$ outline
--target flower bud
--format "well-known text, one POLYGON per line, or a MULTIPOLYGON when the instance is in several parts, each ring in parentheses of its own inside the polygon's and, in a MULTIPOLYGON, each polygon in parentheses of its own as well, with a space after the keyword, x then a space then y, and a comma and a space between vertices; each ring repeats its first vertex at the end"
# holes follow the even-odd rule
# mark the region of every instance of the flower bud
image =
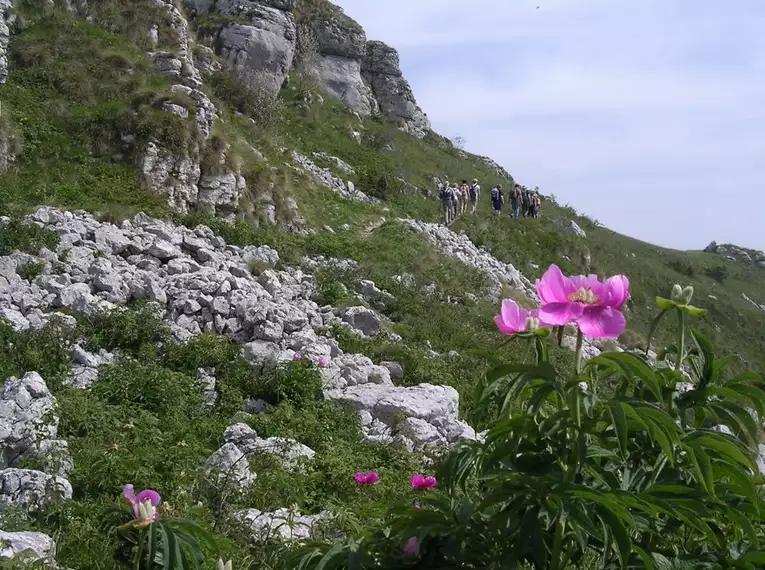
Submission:
POLYGON ((232 570, 232 561, 230 560, 224 563, 222 559, 218 559, 216 566, 216 570, 232 570))
POLYGON ((689 304, 694 294, 694 287, 689 285, 682 290, 681 297, 680 301, 685 305, 689 304))
POLYGON ((672 293, 671 291, 670 299, 675 302, 680 302, 682 299, 683 291, 682 287, 678 284, 674 284, 672 288, 672 293))

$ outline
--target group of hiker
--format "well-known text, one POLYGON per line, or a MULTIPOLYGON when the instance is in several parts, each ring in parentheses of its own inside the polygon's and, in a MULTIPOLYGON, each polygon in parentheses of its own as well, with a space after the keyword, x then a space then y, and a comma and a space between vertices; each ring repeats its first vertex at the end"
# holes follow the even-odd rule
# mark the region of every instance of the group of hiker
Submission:
MULTIPOLYGON (((444 182, 438 181, 437 185, 438 197, 442 204, 444 224, 448 227, 458 215, 465 214, 470 203, 472 214, 477 214, 477 207, 481 189, 477 179, 473 179, 472 183, 468 184, 467 180, 462 180, 462 184, 450 183, 447 178, 444 182)), ((541 200, 538 186, 532 190, 523 185, 515 183, 508 196, 514 220, 520 217, 538 217, 541 210, 541 200)), ((495 217, 499 218, 506 200, 502 186, 498 184, 490 190, 490 199, 495 217)))

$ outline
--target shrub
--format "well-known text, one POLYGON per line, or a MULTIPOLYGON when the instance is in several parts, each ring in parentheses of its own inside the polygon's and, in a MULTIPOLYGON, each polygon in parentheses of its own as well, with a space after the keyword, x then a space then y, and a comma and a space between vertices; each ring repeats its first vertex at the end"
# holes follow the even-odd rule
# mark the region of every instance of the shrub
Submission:
POLYGON ((45 269, 45 263, 41 261, 30 261, 18 267, 16 271, 21 278, 30 282, 43 273, 45 269))
POLYGON ((162 321, 162 316, 155 305, 145 303, 133 308, 119 307, 109 311, 101 312, 86 318, 83 327, 86 336, 90 337, 90 342, 97 348, 102 348, 108 350, 121 349, 135 354, 145 345, 151 345, 167 341, 170 337, 169 327, 162 321))
POLYGON ((273 84, 273 79, 269 74, 253 72, 242 68, 234 68, 218 71, 212 74, 209 80, 215 95, 234 106, 238 111, 251 117, 262 128, 272 128, 280 122, 283 112, 283 102, 276 97, 280 86, 273 84))
POLYGON ((723 265, 719 265, 712 267, 705 267, 704 271, 706 275, 721 284, 726 280, 729 274, 728 267, 723 265))
POLYGON ((261 379, 258 395, 269 403, 276 404, 287 402, 302 406, 314 401, 321 395, 322 377, 318 369, 307 360, 303 359, 289 362, 282 365, 261 379))
POLYGON ((17 218, 11 218, 11 220, 4 224, 0 224, 0 256, 8 255, 15 250, 35 254, 43 247, 53 250, 57 247, 59 239, 56 233, 33 224, 27 223, 17 218))
POLYGON ((687 277, 694 277, 695 273, 693 266, 690 262, 681 260, 674 259, 667 262, 667 266, 681 274, 687 277))

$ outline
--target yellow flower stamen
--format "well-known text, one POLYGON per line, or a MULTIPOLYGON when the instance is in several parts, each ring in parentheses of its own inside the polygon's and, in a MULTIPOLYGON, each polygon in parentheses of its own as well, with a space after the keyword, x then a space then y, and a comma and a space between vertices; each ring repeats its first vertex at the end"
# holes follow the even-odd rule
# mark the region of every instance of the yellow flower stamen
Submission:
POLYGON ((599 299, 591 290, 582 288, 580 287, 576 292, 569 295, 568 299, 572 302, 580 302, 586 304, 593 305, 599 303, 599 299))

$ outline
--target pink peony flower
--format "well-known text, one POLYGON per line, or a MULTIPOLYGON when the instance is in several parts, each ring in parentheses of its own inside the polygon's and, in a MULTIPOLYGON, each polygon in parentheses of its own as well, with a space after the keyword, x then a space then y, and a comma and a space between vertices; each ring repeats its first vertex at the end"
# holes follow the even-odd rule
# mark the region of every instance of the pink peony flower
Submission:
POLYGON ((136 495, 132 484, 126 484, 123 489, 123 499, 131 508, 134 518, 134 526, 138 528, 142 528, 150 525, 158 519, 158 512, 155 510, 161 501, 160 494, 153 490, 146 490, 142 491, 136 495))
POLYGON ((437 479, 433 476, 424 476, 421 474, 414 474, 411 479, 411 484, 414 489, 421 490, 429 489, 434 488, 437 484, 437 479))
POLYGON ((402 549, 404 553, 410 554, 416 556, 420 556, 420 543, 417 537, 411 537, 405 544, 402 549))
POLYGON ((495 322, 500 332, 506 335, 515 335, 520 333, 531 332, 544 325, 540 322, 538 315, 538 310, 534 310, 528 311, 519 306, 515 301, 505 298, 502 302, 500 314, 495 317, 495 322))
POLYGON ((329 365, 330 361, 330 357, 326 355, 321 355, 323 356, 319 357, 318 362, 319 367, 325 368, 329 365))
POLYGON ((379 474, 376 472, 369 472, 365 473, 361 472, 357 472, 354 477, 358 485, 373 485, 377 483, 379 479, 379 474))
POLYGON ((595 275, 566 277, 556 265, 551 265, 536 285, 537 291, 542 303, 538 313, 540 320, 551 326, 562 326, 575 321, 584 335, 591 338, 617 338, 625 329, 627 318, 619 311, 629 297, 629 279, 623 275, 612 276, 601 283, 595 275))
POLYGON ((301 353, 297 352, 293 355, 293 360, 296 361, 302 360, 302 356, 301 353))

